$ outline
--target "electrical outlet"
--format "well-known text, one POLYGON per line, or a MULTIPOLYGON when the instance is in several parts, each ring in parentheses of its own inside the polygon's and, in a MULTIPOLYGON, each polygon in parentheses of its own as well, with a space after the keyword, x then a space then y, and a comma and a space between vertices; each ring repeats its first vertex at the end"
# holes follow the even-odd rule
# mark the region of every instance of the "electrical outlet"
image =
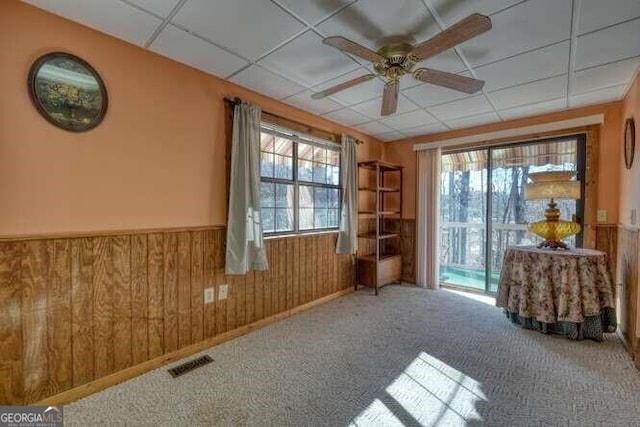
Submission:
POLYGON ((204 290, 204 304, 209 304, 214 302, 215 298, 215 292, 213 287, 209 287, 204 290))
POLYGON ((227 299, 228 290, 228 286, 227 284, 223 284, 219 286, 219 289, 218 300, 223 300, 227 299))
POLYGON ((600 209, 598 210, 597 211, 597 222, 607 222, 607 210, 600 209))
POLYGON ((637 219, 636 209, 634 208, 635 209, 631 209, 630 220, 631 225, 636 225, 637 219))

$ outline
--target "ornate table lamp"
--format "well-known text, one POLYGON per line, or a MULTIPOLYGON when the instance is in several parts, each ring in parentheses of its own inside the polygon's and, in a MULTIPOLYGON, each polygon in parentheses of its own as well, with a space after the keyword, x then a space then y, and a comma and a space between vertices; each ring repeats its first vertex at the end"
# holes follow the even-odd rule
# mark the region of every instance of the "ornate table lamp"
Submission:
POLYGON ((545 212, 545 220, 532 223, 528 226, 529 231, 545 239, 537 248, 547 247, 553 249, 570 249, 561 239, 580 233, 581 226, 577 223, 560 219, 560 212, 554 199, 579 199, 581 195, 580 181, 570 179, 577 173, 572 171, 564 172, 549 171, 529 174, 531 182, 525 185, 525 200, 551 199, 545 212))

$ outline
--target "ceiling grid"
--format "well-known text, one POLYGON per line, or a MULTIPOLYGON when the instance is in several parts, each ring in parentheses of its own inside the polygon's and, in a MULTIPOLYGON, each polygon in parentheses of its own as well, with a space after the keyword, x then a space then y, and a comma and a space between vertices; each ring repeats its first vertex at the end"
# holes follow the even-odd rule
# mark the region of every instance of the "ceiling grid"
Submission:
POLYGON ((21 0, 33 5, 201 70, 385 140, 390 140, 506 120, 620 99, 628 90, 640 66, 640 1, 636 0, 477 0, 272 0, 70 0, 21 0), (492 17, 493 29, 425 61, 423 66, 486 81, 480 94, 469 95, 418 81, 405 76, 400 82, 398 111, 391 116, 379 117, 383 81, 380 77, 320 100, 311 100, 311 94, 373 71, 370 63, 323 44, 322 39, 328 36, 344 36, 374 51, 378 49, 383 38, 396 34, 412 35, 416 42, 424 41, 474 12, 492 17))

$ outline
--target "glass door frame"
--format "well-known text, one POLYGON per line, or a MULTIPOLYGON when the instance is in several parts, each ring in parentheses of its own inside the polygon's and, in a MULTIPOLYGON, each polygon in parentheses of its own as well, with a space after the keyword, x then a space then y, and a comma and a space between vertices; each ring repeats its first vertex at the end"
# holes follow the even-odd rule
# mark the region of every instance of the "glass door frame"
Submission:
MULTIPOLYGON (((522 146, 533 145, 552 142, 557 142, 568 139, 576 139, 577 146, 576 151, 576 172, 577 178, 580 182, 581 192, 581 198, 576 200, 576 220, 581 226, 581 232, 576 235, 576 247, 582 247, 584 234, 584 222, 585 202, 587 150, 586 139, 586 133, 579 133, 552 137, 491 145, 484 147, 472 147, 464 149, 444 150, 441 155, 482 150, 487 150, 487 171, 485 225, 485 252, 484 256, 485 268, 485 288, 484 293, 490 295, 495 295, 496 292, 491 291, 491 275, 493 271, 491 258, 493 241, 492 237, 493 229, 493 197, 491 189, 493 188, 493 150, 502 149, 517 146, 522 146)), ((468 289, 473 293, 474 289, 468 289)))

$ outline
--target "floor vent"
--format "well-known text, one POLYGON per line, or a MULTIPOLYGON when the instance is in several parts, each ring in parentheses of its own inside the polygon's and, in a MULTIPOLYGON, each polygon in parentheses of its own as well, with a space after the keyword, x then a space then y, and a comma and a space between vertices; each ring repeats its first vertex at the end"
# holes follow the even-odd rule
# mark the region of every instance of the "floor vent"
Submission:
POLYGON ((169 373, 175 378, 185 374, 191 371, 214 361, 209 355, 204 355, 204 356, 197 358, 175 367, 168 370, 169 373))

